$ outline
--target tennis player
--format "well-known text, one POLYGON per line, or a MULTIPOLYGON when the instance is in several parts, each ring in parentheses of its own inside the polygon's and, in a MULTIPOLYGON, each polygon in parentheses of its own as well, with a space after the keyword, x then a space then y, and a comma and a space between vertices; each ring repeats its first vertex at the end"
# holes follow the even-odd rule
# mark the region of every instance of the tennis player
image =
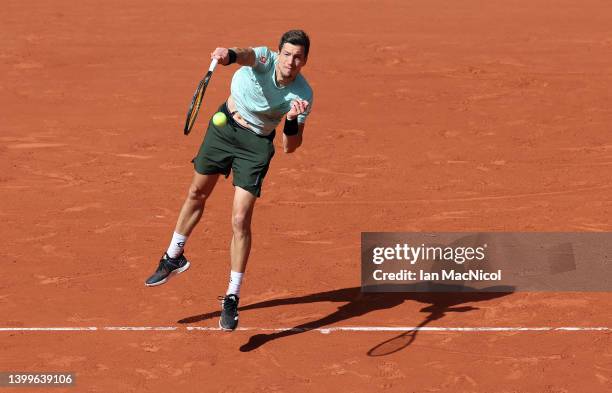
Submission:
POLYGON ((235 190, 232 211, 231 268, 229 284, 225 296, 220 297, 222 309, 219 325, 223 330, 234 330, 238 324, 238 307, 241 284, 251 248, 251 220, 256 200, 261 194, 262 184, 275 151, 273 142, 276 128, 284 118, 282 144, 285 153, 292 153, 301 145, 305 122, 312 108, 313 91, 301 73, 302 67, 307 63, 310 41, 308 36, 303 30, 291 30, 281 36, 277 54, 266 47, 244 48, 216 48, 210 56, 226 66, 236 63, 242 66, 233 74, 230 97, 218 109, 228 117, 227 125, 217 126, 210 120, 204 140, 197 155, 193 160, 195 171, 186 199, 181 209, 170 245, 162 257, 154 274, 146 280, 146 286, 155 286, 165 283, 171 275, 186 271, 190 265, 183 252, 187 240, 202 216, 206 200, 211 194, 221 173, 227 178, 232 171, 235 190))

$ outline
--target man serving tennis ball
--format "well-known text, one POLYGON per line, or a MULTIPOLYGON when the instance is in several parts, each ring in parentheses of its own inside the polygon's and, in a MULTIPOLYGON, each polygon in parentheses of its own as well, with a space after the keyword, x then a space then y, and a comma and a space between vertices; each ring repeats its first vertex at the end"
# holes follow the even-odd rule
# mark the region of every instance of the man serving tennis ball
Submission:
POLYGON ((280 40, 278 54, 265 47, 247 48, 216 48, 210 56, 226 66, 235 63, 242 65, 234 75, 231 84, 231 93, 227 101, 220 106, 219 111, 226 116, 227 122, 221 116, 211 119, 203 142, 197 155, 193 160, 195 171, 186 199, 181 209, 170 245, 160 261, 157 270, 146 282, 147 287, 164 284, 171 275, 187 270, 190 264, 183 252, 186 241, 203 214, 205 203, 212 192, 221 173, 227 178, 232 171, 235 189, 232 212, 232 223, 233 235, 230 246, 231 262, 230 280, 226 295, 222 297, 222 310, 219 325, 226 330, 234 330, 238 323, 238 306, 241 282, 244 274, 251 246, 251 220, 256 199, 260 196, 262 184, 275 150, 273 143, 275 129, 284 117, 283 136, 283 148, 285 153, 291 153, 301 145, 305 121, 312 108, 313 91, 300 72, 307 61, 310 42, 307 34, 300 30, 292 30, 284 33, 280 40))

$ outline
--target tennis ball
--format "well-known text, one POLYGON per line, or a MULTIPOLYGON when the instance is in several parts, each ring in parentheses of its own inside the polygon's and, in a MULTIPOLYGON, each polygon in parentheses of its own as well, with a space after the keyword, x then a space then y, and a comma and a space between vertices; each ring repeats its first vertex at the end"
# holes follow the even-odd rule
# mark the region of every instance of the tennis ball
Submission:
POLYGON ((226 115, 222 112, 219 112, 215 113, 212 120, 213 120, 213 124, 218 127, 222 127, 226 125, 227 123, 227 119, 226 115))

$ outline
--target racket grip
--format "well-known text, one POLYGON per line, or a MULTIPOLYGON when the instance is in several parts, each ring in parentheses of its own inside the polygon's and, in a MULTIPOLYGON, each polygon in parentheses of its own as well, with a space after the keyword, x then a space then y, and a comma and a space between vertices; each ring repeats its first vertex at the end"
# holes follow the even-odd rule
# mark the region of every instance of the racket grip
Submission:
POLYGON ((212 59, 209 69, 209 72, 213 72, 216 67, 218 63, 218 60, 216 59, 212 59))

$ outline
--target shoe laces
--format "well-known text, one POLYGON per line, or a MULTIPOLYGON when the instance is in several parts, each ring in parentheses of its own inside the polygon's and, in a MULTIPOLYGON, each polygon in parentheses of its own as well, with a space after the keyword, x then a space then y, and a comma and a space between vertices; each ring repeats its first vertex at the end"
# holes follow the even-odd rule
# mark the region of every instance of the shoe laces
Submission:
POLYGON ((221 301, 223 309, 225 309, 233 312, 237 311, 237 304, 238 306, 237 297, 234 295, 226 295, 224 296, 218 296, 218 298, 217 299, 221 301))

